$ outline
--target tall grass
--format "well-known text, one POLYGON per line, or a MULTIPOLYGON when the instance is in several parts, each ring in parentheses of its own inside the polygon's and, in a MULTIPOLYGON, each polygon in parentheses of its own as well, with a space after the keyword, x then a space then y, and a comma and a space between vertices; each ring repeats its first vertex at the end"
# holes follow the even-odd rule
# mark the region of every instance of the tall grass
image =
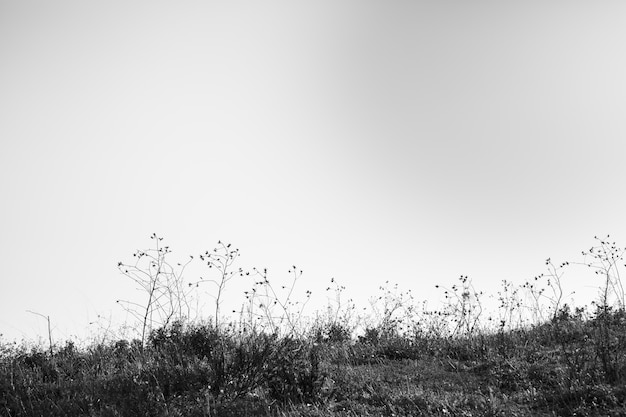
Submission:
POLYGON ((441 286, 444 302, 438 309, 428 310, 407 291, 387 282, 364 313, 345 297, 346 289, 333 280, 327 291, 334 295, 326 310, 307 318, 304 307, 312 294, 306 290, 303 302, 297 299, 301 270, 290 268, 291 280, 280 292, 273 287, 266 270, 243 271, 234 264, 239 252, 221 242, 213 253, 205 252, 199 259, 218 274, 214 278, 186 282, 183 264, 174 269, 167 259, 170 253, 160 242, 154 251, 139 251, 135 257, 139 262, 118 264, 123 272, 144 290, 144 303, 123 304, 136 318, 134 339, 103 338, 80 347, 72 341, 48 347, 0 342, 0 416, 270 416, 429 415, 626 415, 626 314, 620 276, 622 250, 605 239, 597 239, 597 245, 583 254, 585 261, 555 265, 547 261, 548 272, 519 286, 504 281, 497 295, 498 309, 488 312, 483 302, 485 296, 465 275, 450 286, 441 286), (598 300, 590 306, 576 307, 565 304, 561 280, 570 265, 588 267, 600 276, 598 300), (238 315, 229 319, 220 314, 221 298, 231 277, 248 277, 254 281, 238 315), (188 311, 196 287, 207 284, 216 286, 214 316, 206 321, 190 321, 188 311))

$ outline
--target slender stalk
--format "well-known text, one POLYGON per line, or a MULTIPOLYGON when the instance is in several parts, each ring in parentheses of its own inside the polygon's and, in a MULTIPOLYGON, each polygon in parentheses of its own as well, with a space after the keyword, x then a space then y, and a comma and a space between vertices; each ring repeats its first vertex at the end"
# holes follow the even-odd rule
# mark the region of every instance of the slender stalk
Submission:
POLYGON ((53 345, 52 341, 51 330, 50 317, 30 310, 25 310, 28 312, 35 315, 42 317, 47 320, 48 333, 49 339, 49 348, 50 354, 52 357, 53 353, 53 345))

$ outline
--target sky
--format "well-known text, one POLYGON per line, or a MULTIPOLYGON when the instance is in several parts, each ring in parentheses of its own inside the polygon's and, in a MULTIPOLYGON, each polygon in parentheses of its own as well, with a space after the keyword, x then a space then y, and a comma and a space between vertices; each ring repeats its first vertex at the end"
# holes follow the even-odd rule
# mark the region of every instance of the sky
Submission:
MULTIPOLYGON (((29 310, 50 317, 55 340, 67 339, 127 318, 115 300, 139 296, 132 283, 117 270, 117 261, 130 262, 135 250, 153 247, 149 236, 157 232, 172 249, 172 260, 186 260, 224 241, 240 248, 239 266, 268 268, 271 280, 288 281, 291 264, 304 271, 297 290, 311 290, 323 306, 331 277, 346 287, 345 293, 364 306, 386 280, 435 305, 442 295, 434 285, 452 285, 460 275, 468 275, 479 289, 494 293, 503 279, 521 283, 545 271, 544 259, 579 261, 581 252, 594 244, 593 236, 607 235, 626 246, 626 199, 623 194, 626 146, 626 4, 618 1, 324 1, 106 1, 0 1, 0 331, 5 339, 36 339, 46 336, 46 321, 29 310)), ((594 276, 571 272, 566 284, 588 296, 596 295, 594 276)), ((237 298, 251 283, 240 281, 229 290, 237 298)))

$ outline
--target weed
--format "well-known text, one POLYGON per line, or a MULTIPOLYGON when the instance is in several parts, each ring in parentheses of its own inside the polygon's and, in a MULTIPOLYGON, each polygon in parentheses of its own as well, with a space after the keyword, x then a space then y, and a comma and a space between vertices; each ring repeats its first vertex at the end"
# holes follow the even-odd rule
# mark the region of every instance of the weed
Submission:
POLYGON ((146 295, 146 299, 143 303, 126 300, 117 300, 119 304, 141 324, 141 338, 142 344, 154 325, 165 326, 173 320, 182 319, 189 316, 189 305, 188 300, 189 290, 185 288, 183 276, 186 267, 193 259, 193 255, 188 262, 180 267, 178 271, 166 260, 171 251, 169 246, 161 246, 163 238, 153 234, 150 238, 155 241, 155 249, 139 250, 133 254, 135 262, 131 264, 126 264, 118 261, 118 268, 120 272, 135 282, 146 295))
POLYGON ((288 285, 270 283, 267 270, 253 270, 249 274, 234 265, 240 252, 219 241, 217 248, 198 257, 218 276, 189 282, 183 278, 186 264, 173 267, 167 260, 171 252, 155 234, 155 249, 136 252, 136 262, 117 266, 143 290, 143 302, 119 302, 136 320, 136 339, 112 338, 113 331, 83 347, 71 340, 43 347, 0 343, 0 414, 10 416, 250 416, 265 415, 278 416, 431 415, 435 416, 626 415, 626 317, 620 273, 623 250, 604 239, 586 253, 584 262, 545 263, 549 271, 520 286, 504 280, 498 293, 499 309, 487 316, 481 294, 466 275, 444 292, 444 305, 437 310, 418 309, 412 294, 386 282, 370 301, 369 314, 345 297, 345 287, 331 279, 327 309, 310 320, 303 313, 312 292, 306 291, 302 303, 296 296, 302 272, 292 266, 288 285), (566 304, 562 283, 566 268, 578 264, 590 268, 603 278, 594 311, 566 304), (250 277, 254 280, 237 323, 222 318, 221 305, 228 282, 237 277, 250 277), (212 283, 215 309, 208 321, 190 321, 194 290, 205 283, 212 283))

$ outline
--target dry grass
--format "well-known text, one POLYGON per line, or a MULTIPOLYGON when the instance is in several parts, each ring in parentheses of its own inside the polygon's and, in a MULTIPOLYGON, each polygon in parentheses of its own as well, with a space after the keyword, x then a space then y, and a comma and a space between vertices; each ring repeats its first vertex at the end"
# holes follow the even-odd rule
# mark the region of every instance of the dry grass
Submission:
POLYGON ((153 331, 146 346, 121 340, 114 343, 92 345, 78 350, 71 342, 51 353, 41 348, 27 349, 4 344, 0 366, 0 410, 6 416, 130 416, 143 415, 166 416, 243 416, 247 415, 306 416, 407 416, 430 415, 450 416, 517 415, 626 415, 626 325, 620 310, 608 317, 597 317, 586 321, 574 316, 563 316, 558 320, 529 330, 474 335, 470 338, 431 337, 428 341, 397 337, 372 342, 367 340, 315 341, 312 337, 299 339, 256 333, 248 334, 218 331, 210 326, 175 324, 153 331), (607 347, 602 338, 607 330, 613 337, 608 354, 613 362, 608 368, 602 355, 607 347))
POLYGON ((624 295, 617 268, 626 250, 602 240, 586 254, 591 260, 582 264, 603 278, 604 292, 593 313, 562 305, 561 277, 569 262, 556 266, 547 260, 548 272, 517 288, 506 282, 499 293, 500 311, 487 318, 481 303, 482 295, 467 276, 445 291, 445 303, 439 311, 419 311, 410 293, 384 286, 368 318, 356 316, 354 303, 341 304, 342 287, 333 282, 336 302, 309 327, 302 326, 303 305, 294 300, 293 287, 302 273, 292 267, 292 285, 283 297, 271 287, 265 270, 252 273, 228 269, 239 253, 225 244, 200 258, 219 273, 216 282, 221 295, 225 282, 236 276, 252 276, 256 284, 246 296, 248 308, 237 325, 193 323, 182 319, 182 307, 189 305, 191 293, 178 291, 186 286, 182 271, 169 266, 167 247, 137 253, 133 265, 119 264, 125 274, 145 270, 140 284, 147 291, 146 305, 136 304, 138 340, 103 340, 79 347, 69 340, 64 346, 21 346, 0 341, 0 416, 27 416, 373 416, 626 416, 626 315, 624 295), (151 320, 153 310, 166 319, 160 324, 151 320), (523 305, 521 291, 530 296, 530 305, 523 305), (524 311, 536 320, 525 323, 524 311))

